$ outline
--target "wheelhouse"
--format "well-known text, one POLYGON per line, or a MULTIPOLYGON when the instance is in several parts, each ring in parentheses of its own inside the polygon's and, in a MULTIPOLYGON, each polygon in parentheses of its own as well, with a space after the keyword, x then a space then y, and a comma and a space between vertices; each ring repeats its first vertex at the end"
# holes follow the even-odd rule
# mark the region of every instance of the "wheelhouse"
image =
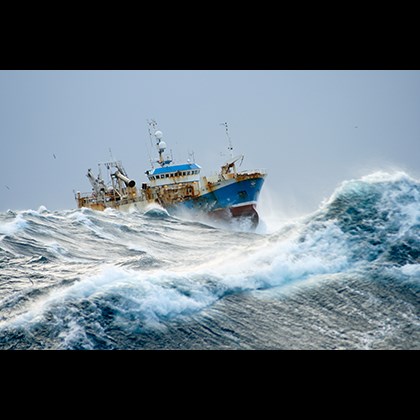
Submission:
POLYGON ((201 167, 194 163, 189 163, 187 164, 166 166, 149 170, 145 172, 149 180, 151 186, 158 186, 182 183, 198 182, 200 177, 200 173, 201 167))

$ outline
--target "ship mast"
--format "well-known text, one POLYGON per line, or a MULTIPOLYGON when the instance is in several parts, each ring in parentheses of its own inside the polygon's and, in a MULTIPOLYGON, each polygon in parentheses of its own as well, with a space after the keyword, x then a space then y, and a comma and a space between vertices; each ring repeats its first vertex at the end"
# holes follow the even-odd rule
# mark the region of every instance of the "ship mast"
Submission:
POLYGON ((158 130, 156 130, 157 126, 157 125, 156 121, 152 119, 151 121, 148 121, 149 127, 149 134, 150 138, 154 137, 156 141, 156 145, 159 155, 159 159, 155 162, 161 165, 162 167, 171 163, 173 159, 166 158, 166 161, 163 155, 164 152, 167 146, 165 142, 162 140, 163 136, 163 135, 162 131, 158 130), (153 134, 152 133, 150 129, 152 128, 153 134))
POLYGON ((222 167, 221 172, 221 176, 223 177, 228 174, 232 173, 236 175, 236 167, 235 163, 240 160, 239 166, 241 166, 244 156, 242 155, 236 156, 234 159, 233 154, 233 148, 231 139, 229 134, 228 124, 229 123, 225 122, 219 124, 225 126, 226 135, 228 140, 228 148, 230 156, 230 160, 227 161, 222 167))
POLYGON ((226 122, 219 124, 225 126, 226 135, 228 140, 228 148, 230 156, 230 158, 233 158, 233 148, 231 140, 229 133, 228 127, 228 123, 226 122))

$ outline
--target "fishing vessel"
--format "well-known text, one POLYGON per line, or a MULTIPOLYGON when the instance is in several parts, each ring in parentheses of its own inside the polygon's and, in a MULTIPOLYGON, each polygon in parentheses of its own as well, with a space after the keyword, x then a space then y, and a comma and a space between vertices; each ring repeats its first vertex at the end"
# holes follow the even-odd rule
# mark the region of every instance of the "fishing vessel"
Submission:
POLYGON ((92 186, 92 191, 88 193, 77 192, 75 196, 78 208, 86 207, 96 210, 103 210, 110 208, 125 210, 137 209, 144 212, 150 204, 157 203, 172 214, 185 210, 203 213, 212 217, 227 220, 234 218, 245 218, 250 220, 253 227, 258 225, 259 219, 257 208, 258 198, 267 173, 263 170, 254 170, 238 171, 236 167, 242 165, 243 155, 233 157, 233 149, 228 129, 228 124, 224 123, 229 145, 230 159, 222 165, 218 173, 211 176, 202 176, 200 166, 188 159, 186 163, 176 164, 170 156, 165 156, 166 144, 163 140, 163 133, 158 128, 155 119, 149 122, 149 135, 152 143, 156 147, 159 158, 151 162, 151 169, 144 171, 148 181, 142 183, 140 188, 136 187, 136 182, 129 177, 123 166, 121 161, 111 161, 99 164, 99 173, 96 177, 89 168, 87 176, 92 186), (102 176, 101 165, 107 170, 107 184, 102 176))

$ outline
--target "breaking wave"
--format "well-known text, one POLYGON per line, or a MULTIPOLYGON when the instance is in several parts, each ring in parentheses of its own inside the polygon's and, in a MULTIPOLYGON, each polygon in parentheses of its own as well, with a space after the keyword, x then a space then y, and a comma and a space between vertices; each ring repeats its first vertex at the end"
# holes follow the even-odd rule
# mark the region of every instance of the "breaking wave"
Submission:
POLYGON ((150 209, 145 213, 96 212, 88 209, 61 211, 50 211, 43 206, 37 210, 9 211, 0 215, 0 348, 110 349, 117 348, 419 348, 420 228, 420 183, 404 173, 379 173, 344 182, 314 214, 278 225, 274 233, 266 234, 211 226, 200 221, 177 218, 158 208, 150 209))

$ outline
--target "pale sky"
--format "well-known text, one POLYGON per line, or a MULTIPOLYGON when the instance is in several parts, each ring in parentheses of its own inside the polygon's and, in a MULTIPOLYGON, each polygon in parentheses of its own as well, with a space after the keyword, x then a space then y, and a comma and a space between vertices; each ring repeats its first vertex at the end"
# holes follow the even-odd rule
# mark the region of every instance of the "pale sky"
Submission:
POLYGON ((155 119, 177 164, 185 162, 190 151, 194 151, 196 163, 202 166, 202 174, 216 172, 227 157, 227 140, 222 122, 228 122, 235 155, 244 154, 245 158, 240 170, 263 168, 269 173, 260 200, 270 200, 282 213, 299 214, 315 210, 342 181, 363 176, 377 170, 402 170, 420 180, 420 71, 342 71, 224 70, 54 71, 27 71, 0 71, 0 161, 2 177, 0 185, 0 211, 38 209, 42 204, 50 210, 76 209, 73 190, 87 192, 91 189, 86 173, 89 167, 97 174, 97 163, 110 160, 110 147, 114 159, 121 160, 130 177, 139 185, 146 180, 144 171, 150 169, 147 119, 155 119))

